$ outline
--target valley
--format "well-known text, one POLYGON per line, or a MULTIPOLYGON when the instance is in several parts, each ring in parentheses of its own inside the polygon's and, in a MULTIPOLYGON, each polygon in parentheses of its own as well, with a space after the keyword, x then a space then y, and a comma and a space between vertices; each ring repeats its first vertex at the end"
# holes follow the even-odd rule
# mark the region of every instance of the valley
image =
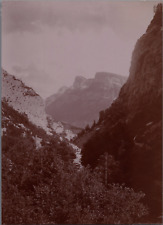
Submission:
POLYGON ((26 85, 22 80, 2 69, 1 74, 2 87, 1 98, 1 112, 2 118, 1 123, 2 157, 2 224, 116 224, 162 224, 162 218, 162 6, 160 2, 155 9, 154 16, 143 35, 136 42, 132 55, 128 80, 125 76, 123 76, 108 72, 97 72, 92 79, 81 76, 76 76, 72 85, 61 87, 58 91, 44 100, 33 88, 26 85))

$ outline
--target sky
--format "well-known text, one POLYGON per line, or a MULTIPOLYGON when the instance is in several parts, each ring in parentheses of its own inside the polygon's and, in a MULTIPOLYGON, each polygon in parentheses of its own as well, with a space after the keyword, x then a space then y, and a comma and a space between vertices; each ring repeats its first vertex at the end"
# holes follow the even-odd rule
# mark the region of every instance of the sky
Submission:
POLYGON ((93 78, 96 72, 102 71, 115 73, 125 76, 129 76, 129 71, 132 53, 136 42, 146 30, 154 14, 153 7, 158 2, 148 1, 123 1, 97 0, 81 0, 77 1, 73 0, 33 1, 23 1, 4 1, 2 4, 1 14, 2 22, 2 48, 1 52, 2 58, 2 67, 10 73, 25 82, 25 84, 31 87, 44 98, 56 93, 59 88, 63 86, 71 86, 76 76, 83 76, 87 78, 93 78))

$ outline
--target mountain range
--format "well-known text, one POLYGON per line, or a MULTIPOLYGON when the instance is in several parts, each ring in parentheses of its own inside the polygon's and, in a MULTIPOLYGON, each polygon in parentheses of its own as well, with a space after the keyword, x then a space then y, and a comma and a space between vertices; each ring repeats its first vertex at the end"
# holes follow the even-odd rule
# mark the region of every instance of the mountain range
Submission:
POLYGON ((121 87, 124 83, 126 79, 125 77, 116 74, 104 72, 96 73, 94 78, 90 79, 86 79, 85 77, 79 76, 76 77, 72 86, 68 88, 69 87, 63 87, 55 94, 51 96, 46 99, 46 112, 54 118, 60 121, 62 121, 75 126, 84 128, 87 124, 92 125, 93 121, 98 119, 99 110, 100 111, 107 108, 118 95, 119 91, 121 87))

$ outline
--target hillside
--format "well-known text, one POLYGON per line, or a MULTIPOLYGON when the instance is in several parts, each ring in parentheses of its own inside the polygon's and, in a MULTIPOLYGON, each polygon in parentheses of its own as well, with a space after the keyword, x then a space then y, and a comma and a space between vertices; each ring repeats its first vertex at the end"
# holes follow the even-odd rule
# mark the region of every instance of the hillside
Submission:
POLYGON ((38 216, 42 216, 39 211, 41 204, 36 193, 39 186, 48 184, 50 177, 54 177, 57 165, 57 163, 64 161, 65 167, 67 163, 73 164, 73 161, 76 160, 75 152, 68 142, 64 140, 58 135, 48 135, 44 129, 38 127, 29 121, 28 116, 17 111, 5 101, 2 101, 2 127, 1 131, 2 149, 2 212, 2 224, 32 224, 38 221, 38 216), (32 215, 33 212, 33 216, 29 216, 30 213, 32 215))
POLYGON ((22 81, 18 79, 14 76, 7 73, 7 71, 3 70, 2 71, 2 100, 5 100, 11 106, 16 110, 21 113, 25 113, 30 121, 31 122, 37 126, 44 129, 47 133, 52 135, 54 132, 69 139, 70 139, 76 135, 70 130, 64 127, 62 123, 53 119, 48 115, 46 114, 45 109, 45 104, 43 99, 31 88, 25 85, 22 81))
POLYGON ((30 122, 27 116, 17 111, 3 100, 2 105, 2 183, 2 224, 69 224, 82 224, 91 223, 116 224, 120 221, 123 223, 132 223, 140 220, 140 218, 147 214, 147 208, 142 204, 141 200, 144 196, 142 192, 137 192, 124 186, 116 185, 110 185, 107 189, 101 180, 99 175, 96 171, 92 171, 88 168, 84 168, 79 167, 80 157, 75 158, 75 150, 78 156, 78 148, 66 141, 62 140, 59 135, 50 136, 41 128, 39 128, 30 122), (125 216, 129 209, 130 215, 125 216), (123 203, 123 209, 121 206, 123 203))
POLYGON ((76 77, 74 82, 72 86, 68 88, 69 87, 63 87, 55 94, 46 99, 46 112, 56 119, 70 124, 75 126, 84 128, 87 124, 92 125, 93 121, 98 119, 98 112, 108 107, 117 96, 121 87, 125 81, 125 77, 110 73, 102 72, 98 72, 100 73, 96 73, 95 78, 89 79, 80 76, 76 77))
POLYGON ((162 192, 162 114, 162 33, 161 29, 162 25, 162 5, 159 4, 153 19, 147 29, 144 35, 137 41, 132 57, 129 77, 127 81, 123 86, 120 91, 119 97, 112 103, 111 107, 101 113, 99 122, 88 132, 75 141, 75 143, 81 142, 85 142, 82 151, 82 159, 83 165, 90 164, 93 168, 97 166, 99 161, 100 156, 106 152, 114 157, 119 163, 119 168, 120 170, 112 179, 118 182, 124 182, 128 185, 136 190, 142 190, 146 195, 145 202, 148 204, 150 213, 145 222, 149 223, 161 221, 162 204, 161 200, 162 192), (92 135, 89 137, 90 131, 92 135))

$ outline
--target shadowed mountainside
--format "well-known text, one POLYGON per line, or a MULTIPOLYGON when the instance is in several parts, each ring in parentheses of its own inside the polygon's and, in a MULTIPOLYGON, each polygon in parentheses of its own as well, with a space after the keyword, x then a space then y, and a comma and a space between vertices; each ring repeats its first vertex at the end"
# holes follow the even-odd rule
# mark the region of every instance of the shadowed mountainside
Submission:
MULTIPOLYGON (((162 135, 162 52, 162 5, 159 4, 153 19, 147 29, 145 34, 137 41, 135 48, 133 52, 129 78, 121 89, 119 96, 116 101, 114 101, 110 108, 101 113, 101 117, 98 124, 90 130, 87 134, 79 138, 84 140, 84 136, 91 132, 91 137, 85 139, 85 143, 82 150, 82 161, 83 165, 89 164, 93 167, 98 166, 98 160, 102 154, 107 153, 114 156, 116 160, 120 162, 121 173, 118 174, 118 181, 124 182, 136 190, 141 190, 146 193, 146 197, 145 201, 149 207, 150 215, 145 222, 159 222, 158 216, 161 216, 162 208, 162 135)), ((78 139, 74 142, 79 143, 78 139)))

